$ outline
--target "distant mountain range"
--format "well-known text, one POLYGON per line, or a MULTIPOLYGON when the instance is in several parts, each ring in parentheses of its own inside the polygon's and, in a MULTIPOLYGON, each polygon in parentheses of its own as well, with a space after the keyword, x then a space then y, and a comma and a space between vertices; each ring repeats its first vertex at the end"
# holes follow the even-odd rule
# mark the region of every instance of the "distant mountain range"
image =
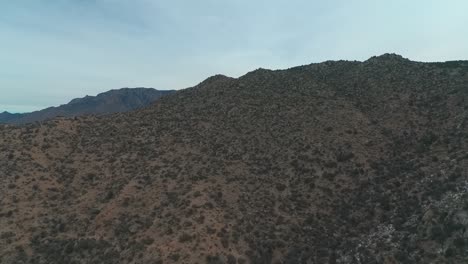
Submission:
POLYGON ((172 93, 175 90, 157 90, 153 88, 120 88, 101 93, 96 96, 86 96, 82 98, 77 98, 72 100, 67 104, 61 105, 57 107, 50 107, 42 110, 21 114, 14 114, 7 112, 0 113, 0 123, 20 124, 25 123, 29 123, 37 121, 41 121, 59 116, 70 117, 92 114, 100 115, 121 112, 125 112, 147 106, 162 96, 172 93))
POLYGON ((24 115, 22 114, 13 114, 6 111, 1 113, 0 114, 0 123, 8 123, 18 119, 22 117, 24 115))

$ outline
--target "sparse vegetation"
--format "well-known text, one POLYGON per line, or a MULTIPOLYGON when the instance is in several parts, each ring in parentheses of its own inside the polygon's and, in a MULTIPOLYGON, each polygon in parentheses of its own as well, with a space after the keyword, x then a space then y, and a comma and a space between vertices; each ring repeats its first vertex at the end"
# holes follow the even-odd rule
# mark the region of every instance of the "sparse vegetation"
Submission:
POLYGON ((363 62, 329 62, 298 67, 282 71, 258 70, 236 79, 217 75, 194 87, 163 98, 151 107, 132 112, 103 117, 65 118, 22 126, 0 126, 0 263, 340 263, 465 263, 467 258, 468 188, 468 144, 466 116, 468 105, 464 71, 452 71, 459 63, 447 65, 410 62, 395 55, 386 55, 363 62))

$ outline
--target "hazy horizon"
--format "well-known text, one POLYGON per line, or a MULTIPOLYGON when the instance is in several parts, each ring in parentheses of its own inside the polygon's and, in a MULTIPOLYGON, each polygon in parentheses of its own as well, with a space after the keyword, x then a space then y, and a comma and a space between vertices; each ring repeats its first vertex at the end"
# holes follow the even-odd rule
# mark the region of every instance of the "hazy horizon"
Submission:
POLYGON ((0 69, 0 85, 2 93, 0 100, 0 112, 28 112, 66 103, 74 98, 92 95, 120 87, 151 87, 165 90, 186 88, 195 85, 209 76, 220 74, 237 77, 257 68, 281 69, 329 60, 365 60, 372 56, 388 53, 396 53, 415 61, 436 61, 463 60, 468 58, 468 30, 467 1, 394 1, 390 2, 363 0, 350 2, 341 0, 329 1, 226 1, 222 3, 211 0, 194 2, 174 1, 167 2, 157 1, 90 0, 86 1, 54 0, 50 1, 9 1, 0 4, 0 23, 3 63, 0 69))

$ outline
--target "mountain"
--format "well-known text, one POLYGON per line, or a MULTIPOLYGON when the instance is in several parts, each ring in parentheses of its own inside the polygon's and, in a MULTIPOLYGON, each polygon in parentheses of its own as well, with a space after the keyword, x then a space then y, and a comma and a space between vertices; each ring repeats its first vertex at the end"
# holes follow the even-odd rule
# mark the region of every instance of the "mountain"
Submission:
POLYGON ((0 123, 7 123, 12 121, 21 117, 21 114, 13 114, 6 111, 5 111, 1 113, 0 114, 0 123))
POLYGON ((281 70, 258 69, 238 78, 217 75, 193 87, 165 96, 149 107, 130 112, 106 116, 86 116, 73 119, 59 119, 17 127, 5 125, 0 129, 0 263, 356 263, 468 263, 468 70, 463 63, 430 63, 414 62, 392 53, 362 61, 330 61, 281 70))
POLYGON ((125 112, 147 106, 162 96, 175 92, 172 90, 158 90, 151 88, 121 88, 101 93, 96 96, 88 96, 71 100, 69 103, 56 107, 51 107, 38 111, 22 114, 11 114, 7 112, 0 114, 0 123, 9 123, 18 124, 29 123, 37 121, 41 121, 59 116, 70 117, 93 114, 107 114, 121 112, 125 112))

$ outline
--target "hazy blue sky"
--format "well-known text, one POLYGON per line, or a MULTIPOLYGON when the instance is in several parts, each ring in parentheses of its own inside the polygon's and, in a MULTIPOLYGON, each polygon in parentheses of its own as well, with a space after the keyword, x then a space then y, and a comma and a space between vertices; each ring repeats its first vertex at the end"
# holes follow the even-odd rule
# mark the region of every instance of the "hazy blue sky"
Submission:
POLYGON ((179 89, 191 86, 216 73, 237 77, 259 67, 277 69, 334 59, 364 60, 371 56, 393 51, 414 60, 427 61, 442 61, 468 58, 468 1, 464 0, 319 0, 271 0, 267 1, 241 0, 166 0, 0 0, 0 112, 4 110, 15 112, 29 111, 68 102, 71 98, 93 95, 113 88, 143 86, 161 89, 179 89))

